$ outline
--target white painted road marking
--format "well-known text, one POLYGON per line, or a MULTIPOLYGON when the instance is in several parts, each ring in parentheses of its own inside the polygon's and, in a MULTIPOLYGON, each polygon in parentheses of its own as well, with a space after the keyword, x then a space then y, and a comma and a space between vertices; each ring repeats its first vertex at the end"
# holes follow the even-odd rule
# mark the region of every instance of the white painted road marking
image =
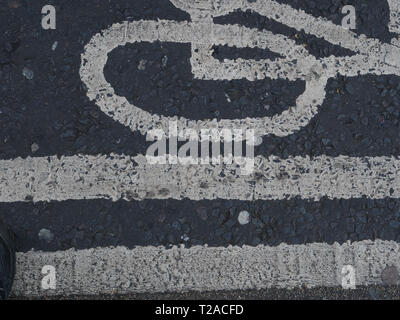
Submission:
POLYGON ((80 155, 69 157, 51 157, 4 160, 0 161, 0 202, 68 200, 73 199, 111 199, 115 201, 120 199, 131 200, 156 199, 189 199, 193 200, 214 199, 263 200, 287 199, 295 197, 317 200, 323 197, 331 199, 345 199, 367 197, 373 199, 400 198, 400 159, 392 157, 368 157, 362 158, 342 156, 334 158, 323 156, 313 158, 303 157, 291 157, 287 159, 256 157, 255 162, 254 175, 242 176, 234 166, 216 165, 149 165, 144 155, 133 157, 114 154, 110 156, 88 156, 80 155))
MULTIPOLYGON (((371 73, 380 74, 399 74, 397 64, 400 60, 400 49, 396 46, 381 44, 376 40, 357 35, 321 18, 316 18, 303 12, 270 0, 260 0, 255 3, 239 0, 230 2, 207 0, 194 3, 204 6, 200 10, 188 0, 180 0, 173 3, 190 11, 193 22, 157 21, 140 21, 117 24, 93 37, 82 56, 81 77, 88 87, 88 97, 96 101, 104 112, 132 129, 145 133, 149 130, 165 125, 169 126, 168 118, 150 114, 129 104, 125 98, 117 96, 104 78, 103 68, 107 61, 107 54, 115 47, 131 42, 160 40, 194 44, 203 53, 209 44, 227 44, 239 47, 253 47, 268 48, 287 57, 279 61, 286 75, 265 61, 272 69, 258 70, 260 78, 269 77, 294 79, 299 78, 306 80, 306 90, 297 100, 297 106, 271 118, 193 122, 180 118, 178 122, 183 128, 217 126, 228 128, 238 126, 284 136, 305 125, 316 113, 325 96, 325 86, 327 79, 339 73, 347 75, 371 73), (236 8, 249 9, 286 23, 290 26, 324 38, 333 43, 357 51, 358 55, 342 58, 330 57, 319 61, 286 37, 243 27, 211 24, 209 17, 229 12, 236 8), (295 59, 300 59, 295 66, 288 63, 295 59)), ((7 202, 30 200, 37 201, 108 198, 113 200, 124 199, 215 199, 264 200, 292 198, 298 196, 305 199, 368 197, 374 199, 389 197, 400 198, 399 160, 391 157, 363 158, 340 157, 334 158, 323 156, 311 159, 298 157, 283 159, 258 157, 255 162, 256 172, 254 177, 241 176, 235 169, 209 166, 150 166, 142 155, 131 157, 120 155, 103 155, 93 156, 78 155, 59 159, 54 157, 0 160, 0 201, 7 202), (221 178, 221 169, 225 176, 221 178)), ((231 61, 233 69, 215 66, 220 72, 213 74, 214 63, 208 55, 198 57, 201 63, 196 63, 197 56, 193 55, 192 60, 194 76, 202 76, 232 78, 237 71, 235 65, 242 69, 240 61, 231 61), (202 75, 203 67, 209 70, 202 75), (207 65, 213 66, 210 71, 207 65)), ((397 31, 399 5, 391 1, 391 31, 397 31)), ((258 68, 264 67, 251 60, 248 64, 258 68)))
MULTIPOLYGON (((353 76, 368 74, 389 74, 400 75, 400 47, 382 43, 378 40, 360 36, 330 22, 323 18, 316 18, 304 12, 270 0, 261 0, 251 3, 246 0, 235 0, 230 2, 211 0, 196 2, 189 0, 172 1, 175 5, 191 14, 192 22, 178 22, 165 20, 153 21, 139 21, 118 23, 95 35, 86 46, 82 58, 80 73, 82 81, 86 84, 88 97, 96 103, 104 113, 134 131, 138 130, 143 134, 154 128, 167 130, 169 122, 177 120, 179 130, 186 128, 254 129, 256 134, 260 136, 272 134, 278 136, 287 136, 307 125, 316 114, 325 97, 325 87, 328 79, 338 75, 353 76), (296 100, 296 106, 291 106, 283 112, 272 117, 238 119, 232 120, 225 119, 218 121, 212 119, 195 121, 184 118, 168 117, 152 114, 128 102, 126 98, 116 95, 114 90, 104 77, 103 70, 107 62, 107 54, 117 47, 129 43, 150 42, 154 41, 184 43, 192 43, 191 65, 194 78, 217 80, 247 79, 254 80, 267 78, 292 80, 301 79, 306 81, 306 91, 296 100), (307 50, 290 39, 282 35, 276 35, 268 31, 260 31, 236 25, 222 25, 214 24, 212 18, 230 12, 236 9, 251 10, 291 27, 297 29, 358 53, 349 57, 330 57, 317 59, 309 54, 307 50), (238 47, 257 47, 270 50, 285 57, 274 61, 267 59, 259 61, 238 59, 221 62, 212 57, 212 45, 226 45, 238 47)), ((392 11, 400 9, 392 1, 390 7, 392 11)), ((396 31, 395 23, 391 22, 391 30, 396 31)), ((392 21, 398 17, 391 12, 392 21)))
POLYGON ((273 117, 216 121, 211 119, 202 121, 189 120, 182 117, 165 117, 150 113, 129 103, 126 98, 116 95, 113 89, 104 78, 103 69, 107 62, 107 54, 118 46, 140 41, 153 42, 157 40, 185 43, 193 42, 193 35, 200 34, 196 39, 196 43, 209 41, 210 32, 220 33, 224 35, 220 40, 215 39, 214 44, 223 44, 227 41, 241 47, 245 46, 241 39, 246 36, 250 39, 258 39, 258 46, 265 47, 272 42, 272 37, 277 49, 276 37, 271 33, 263 33, 242 27, 239 31, 239 27, 223 26, 216 25, 212 31, 201 24, 160 20, 161 21, 140 21, 114 25, 109 29, 93 37, 82 56, 80 75, 88 90, 87 94, 90 99, 95 101, 102 111, 109 116, 134 131, 139 130, 143 135, 154 128, 166 130, 169 126, 170 121, 177 121, 179 131, 188 128, 198 129, 205 128, 235 129, 250 130, 254 128, 256 135, 263 135, 271 133, 281 136, 285 136, 306 125, 317 112, 318 106, 322 104, 325 97, 325 88, 327 76, 322 73, 322 66, 316 66, 317 62, 313 57, 304 55, 304 48, 299 49, 300 53, 295 50, 298 46, 289 46, 292 59, 271 61, 267 60, 257 61, 248 61, 244 60, 232 61, 227 60, 222 64, 211 56, 201 56, 200 51, 192 57, 193 70, 194 75, 206 79, 222 80, 227 79, 246 78, 254 80, 268 76, 275 79, 285 77, 292 80, 299 78, 307 79, 305 92, 297 100, 296 105, 273 117), (297 57, 302 63, 295 67, 291 61, 297 57), (124 28, 128 28, 127 37, 123 35, 124 28), (314 79, 314 73, 319 74, 318 79, 314 79), (242 37, 237 36, 238 32, 242 33, 242 37))
POLYGON ((316 243, 304 245, 290 245, 282 244, 276 247, 261 246, 253 247, 215 247, 199 246, 188 248, 139 247, 129 250, 124 247, 110 248, 100 248, 77 251, 73 249, 59 252, 30 252, 17 254, 17 272, 12 294, 19 296, 85 295, 171 292, 194 291, 240 290, 253 289, 276 288, 290 289, 304 286, 308 288, 323 287, 337 287, 342 285, 342 269, 344 265, 351 265, 355 268, 356 286, 382 284, 381 275, 386 266, 395 266, 400 270, 400 246, 397 242, 376 240, 332 245, 316 243), (42 275, 41 270, 46 264, 56 267, 56 290, 42 290, 41 285, 42 275))

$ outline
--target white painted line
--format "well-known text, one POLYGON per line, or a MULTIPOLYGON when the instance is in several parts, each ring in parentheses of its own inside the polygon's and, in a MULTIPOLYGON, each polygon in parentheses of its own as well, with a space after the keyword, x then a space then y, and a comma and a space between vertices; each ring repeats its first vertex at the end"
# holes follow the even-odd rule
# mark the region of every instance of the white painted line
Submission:
POLYGON ((396 33, 400 35, 400 2, 397 0, 387 0, 388 4, 389 4, 390 12, 389 31, 392 32, 396 33))
POLYGON ((342 268, 346 265, 354 266, 356 286, 382 284, 381 275, 386 266, 396 266, 400 271, 400 248, 397 242, 376 240, 332 245, 317 243, 303 245, 290 245, 282 244, 276 247, 261 246, 253 247, 215 247, 199 246, 188 248, 139 247, 129 250, 124 247, 110 248, 100 248, 77 251, 73 249, 59 252, 30 252, 17 254, 17 272, 13 288, 13 294, 19 296, 50 296, 59 295, 66 296, 74 294, 84 295, 171 292, 194 291, 213 291, 222 290, 278 288, 288 289, 305 286, 309 288, 320 287, 337 287, 342 285, 342 268), (56 290, 42 290, 41 285, 43 276, 41 271, 44 265, 54 266, 56 270, 56 290))
POLYGON ((318 200, 322 197, 333 199, 345 199, 367 197, 372 199, 393 198, 400 198, 400 160, 393 157, 371 157, 361 158, 342 156, 334 158, 323 156, 313 158, 293 157, 286 159, 257 157, 255 161, 254 174, 246 176, 241 175, 238 167, 221 165, 149 165, 143 155, 132 157, 112 154, 107 156, 88 156, 80 155, 68 157, 49 157, 6 160, 0 160, 0 202, 35 201, 61 201, 71 199, 111 199, 115 201, 121 199, 129 200, 158 199, 182 199, 187 198, 192 200, 211 199, 268 200, 289 199, 295 197, 318 200))

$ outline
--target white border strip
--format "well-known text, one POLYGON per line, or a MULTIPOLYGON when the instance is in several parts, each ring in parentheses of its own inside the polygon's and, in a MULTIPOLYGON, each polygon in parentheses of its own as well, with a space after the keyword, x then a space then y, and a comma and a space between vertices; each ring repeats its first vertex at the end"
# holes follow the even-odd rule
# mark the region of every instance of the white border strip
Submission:
POLYGON ((84 295, 171 292, 194 291, 208 291, 246 289, 281 288, 289 289, 304 286, 309 288, 318 287, 339 287, 342 282, 342 267, 349 264, 355 268, 356 286, 365 285, 382 284, 381 275, 386 266, 396 266, 400 271, 400 252, 399 244, 395 242, 378 240, 332 245, 317 243, 302 245, 289 245, 283 244, 276 247, 261 246, 255 247, 223 247, 210 248, 206 246, 167 249, 159 247, 140 247, 130 250, 124 247, 110 248, 100 248, 77 251, 73 249, 54 253, 38 252, 18 253, 17 272, 12 294, 19 296, 48 296, 61 295, 65 296, 75 294, 84 295), (56 289, 44 290, 40 287, 44 276, 41 272, 44 265, 53 265, 56 269, 56 289))
POLYGON ((393 198, 400 198, 400 160, 393 157, 369 157, 361 158, 344 156, 334 157, 321 156, 313 158, 305 157, 291 157, 285 160, 274 156, 269 158, 257 157, 255 163, 254 174, 246 176, 240 174, 240 168, 220 165, 149 165, 143 155, 134 157, 112 154, 97 156, 79 155, 59 158, 55 156, 6 160, 0 160, 0 202, 37 201, 55 201, 92 199, 131 200, 156 199, 185 199, 198 200, 205 199, 280 200, 298 197, 305 199, 320 200, 323 196, 332 199, 345 199, 367 197, 372 199, 393 198))

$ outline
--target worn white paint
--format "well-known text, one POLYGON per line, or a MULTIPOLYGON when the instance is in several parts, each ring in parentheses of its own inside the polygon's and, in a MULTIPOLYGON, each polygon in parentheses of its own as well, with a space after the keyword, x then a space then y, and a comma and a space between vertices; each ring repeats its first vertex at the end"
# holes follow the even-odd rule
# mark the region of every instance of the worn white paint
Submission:
POLYGON ((387 197, 400 198, 400 160, 393 157, 368 157, 362 158, 342 156, 334 158, 323 156, 313 158, 305 157, 291 157, 287 159, 255 157, 254 174, 242 175, 239 167, 234 165, 177 165, 171 164, 149 165, 145 156, 132 157, 113 154, 106 156, 88 156, 80 155, 69 157, 51 157, 4 160, 0 161, 0 202, 35 201, 61 201, 71 199, 109 199, 116 201, 120 199, 131 200, 156 199, 183 199, 187 198, 192 200, 215 199, 263 200, 288 199, 295 197, 318 200, 324 197, 331 199, 345 199, 366 197, 373 199, 382 199, 387 197))
POLYGON ((131 250, 124 247, 97 248, 85 250, 71 250, 56 252, 37 252, 17 253, 17 272, 12 294, 19 296, 50 296, 59 295, 66 296, 74 294, 85 295, 142 293, 198 291, 207 291, 247 289, 281 288, 288 289, 299 287, 339 287, 342 283, 342 269, 344 265, 350 265, 354 267, 356 279, 356 286, 382 284, 381 275, 386 266, 395 266, 400 269, 400 246, 396 242, 376 240, 332 245, 321 243, 302 245, 290 245, 282 244, 276 247, 261 246, 253 247, 216 247, 198 246, 190 248, 137 247, 131 250), (43 290, 41 286, 42 275, 41 271, 44 265, 56 267, 56 290, 43 290))
POLYGON ((322 73, 323 68, 319 65, 313 57, 305 56, 304 48, 291 44, 286 46, 291 58, 298 57, 303 62, 295 66, 288 58, 275 60, 249 61, 241 60, 220 62, 209 55, 202 55, 203 49, 191 57, 193 76, 203 79, 213 79, 224 80, 246 78, 250 80, 262 79, 266 77, 276 78, 286 78, 292 80, 303 78, 307 80, 305 93, 298 97, 296 106, 291 106, 281 114, 273 117, 216 121, 212 119, 196 121, 186 119, 182 117, 166 117, 150 113, 129 103, 125 97, 118 96, 104 78, 103 69, 107 61, 107 53, 111 51, 118 46, 141 41, 153 42, 157 40, 187 43, 193 42, 193 36, 196 42, 195 49, 210 45, 210 32, 215 34, 214 44, 224 44, 228 42, 238 46, 245 46, 250 43, 243 43, 242 39, 246 37, 250 39, 259 39, 259 46, 264 48, 273 43, 274 48, 285 48, 285 44, 280 44, 281 36, 275 36, 271 33, 262 33, 242 27, 242 37, 237 37, 238 27, 224 26, 215 26, 212 31, 207 24, 197 23, 162 21, 141 21, 113 25, 110 29, 94 36, 85 49, 82 59, 82 64, 80 72, 81 78, 88 88, 88 97, 96 102, 102 111, 117 121, 127 126, 133 131, 139 130, 143 135, 153 128, 168 129, 170 121, 177 121, 179 130, 187 128, 201 129, 208 128, 254 130, 257 135, 265 135, 266 131, 277 135, 284 136, 304 126, 317 112, 318 106, 322 104, 325 95, 326 75, 322 73))
MULTIPOLYGON (((272 134, 278 136, 286 136, 306 126, 316 114, 325 97, 325 87, 328 79, 337 75, 354 76, 362 74, 393 74, 400 75, 400 48, 358 35, 332 23, 323 18, 316 18, 304 12, 270 0, 261 0, 251 3, 246 0, 225 1, 211 0, 196 1, 188 0, 171 1, 178 7, 189 12, 192 18, 192 22, 156 21, 140 21, 119 23, 95 35, 87 45, 82 56, 81 77, 88 89, 88 97, 96 102, 102 111, 134 131, 138 130, 144 134, 155 128, 167 129, 169 121, 178 120, 178 129, 189 128, 197 128, 254 129, 256 135, 260 136, 272 134), (251 81, 264 78, 296 80, 301 79, 306 81, 306 91, 296 100, 296 106, 288 106, 287 110, 272 117, 252 118, 216 121, 212 119, 195 121, 181 117, 177 119, 150 113, 129 103, 126 99, 115 94, 114 90, 104 78, 103 69, 107 62, 107 54, 117 47, 128 43, 149 42, 162 41, 192 44, 191 66, 194 78, 213 80, 247 79, 251 81), (251 10, 294 28, 354 51, 356 55, 349 57, 327 57, 319 60, 309 54, 307 50, 287 37, 267 31, 260 31, 236 25, 216 25, 211 18, 231 12, 236 9, 251 10), (212 45, 226 45, 238 47, 257 47, 272 50, 283 57, 272 61, 268 59, 258 61, 241 59, 220 61, 212 57, 212 45)), ((392 3, 391 30, 396 31, 398 7, 392 3)))
MULTIPOLYGON (((297 105, 271 118, 191 121, 183 118, 177 119, 178 129, 219 127, 224 128, 256 129, 256 135, 272 134, 285 136, 306 125, 317 112, 325 97, 325 87, 327 80, 337 74, 351 75, 371 73, 380 74, 399 74, 398 65, 400 61, 399 48, 393 45, 380 44, 378 40, 359 36, 322 18, 315 18, 302 11, 268 0, 261 0, 251 3, 243 0, 173 0, 175 5, 191 13, 192 22, 158 21, 139 21, 116 24, 93 36, 82 55, 81 76, 87 87, 89 98, 97 103, 103 112, 135 131, 146 133, 151 129, 163 127, 168 131, 170 118, 149 113, 128 103, 124 97, 117 96, 104 77, 103 69, 107 61, 107 54, 116 47, 135 42, 171 41, 182 43, 191 43, 194 49, 191 61, 194 77, 210 79, 231 79, 242 77, 252 80, 268 77, 306 80, 306 90, 297 100, 297 105), (323 38, 330 42, 358 52, 355 56, 342 58, 330 57, 318 60, 309 55, 305 49, 284 36, 233 25, 227 26, 212 24, 212 17, 228 13, 236 9, 252 10, 292 27, 323 38), (226 60, 221 64, 212 58, 209 49, 212 44, 227 44, 239 47, 253 47, 268 48, 284 57, 275 61, 266 60, 261 62, 238 60, 226 60)), ((71 157, 54 157, 18 159, 0 161, 0 201, 8 202, 29 200, 38 201, 109 198, 113 200, 124 199, 213 199, 219 198, 248 200, 263 199, 285 199, 299 196, 306 199, 367 197, 371 198, 400 197, 399 160, 390 157, 364 158, 353 158, 344 156, 333 158, 323 156, 314 158, 292 157, 286 160, 273 157, 267 159, 259 157, 255 160, 255 175, 241 176, 239 168, 215 166, 161 166, 149 165, 143 156, 105 155, 93 156, 78 155, 71 157)), ((397 32, 399 5, 394 1, 390 1, 391 16, 390 31, 397 32)))

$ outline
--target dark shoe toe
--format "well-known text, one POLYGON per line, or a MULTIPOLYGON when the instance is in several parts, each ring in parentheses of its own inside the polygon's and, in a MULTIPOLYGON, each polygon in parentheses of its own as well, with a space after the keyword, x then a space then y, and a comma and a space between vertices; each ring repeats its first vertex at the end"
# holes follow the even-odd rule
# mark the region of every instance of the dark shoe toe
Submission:
POLYGON ((16 262, 15 253, 15 237, 13 233, 0 221, 0 299, 5 299, 9 296, 14 278, 15 272, 15 260, 16 262))

